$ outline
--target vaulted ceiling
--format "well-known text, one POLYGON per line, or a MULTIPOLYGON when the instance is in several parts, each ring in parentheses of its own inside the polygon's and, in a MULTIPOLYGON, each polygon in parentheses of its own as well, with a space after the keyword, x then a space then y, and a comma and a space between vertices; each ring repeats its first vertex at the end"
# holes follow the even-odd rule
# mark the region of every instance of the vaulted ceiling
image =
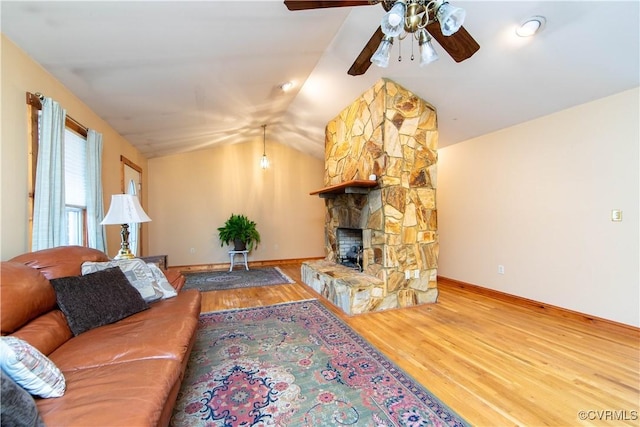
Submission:
POLYGON ((322 159, 324 154, 324 125, 381 77, 393 79, 437 108, 442 147, 640 85, 640 3, 636 1, 450 1, 467 11, 465 27, 482 47, 469 59, 457 64, 434 42, 441 59, 423 69, 410 60, 412 45, 408 39, 401 44, 402 62, 397 62, 398 44, 394 45, 391 63, 385 70, 372 65, 364 76, 352 77, 346 72, 378 26, 385 10, 379 5, 291 12, 281 1, 155 1, 128 2, 110 1, 1 1, 1 31, 68 88, 149 158, 228 144, 262 140, 262 124, 267 124, 267 140, 284 144, 322 159), (515 36, 514 27, 533 14, 545 16, 548 24, 540 34, 528 40, 515 36), (278 86, 287 81, 294 81, 294 89, 284 93, 278 86))

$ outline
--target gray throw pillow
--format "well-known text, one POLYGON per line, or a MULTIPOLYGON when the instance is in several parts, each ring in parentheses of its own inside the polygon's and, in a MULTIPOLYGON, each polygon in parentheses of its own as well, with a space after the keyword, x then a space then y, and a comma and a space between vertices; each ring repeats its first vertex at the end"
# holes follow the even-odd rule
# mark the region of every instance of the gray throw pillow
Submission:
POLYGON ((0 369, 1 383, 0 395, 2 396, 2 403, 0 406, 0 425, 3 427, 45 427, 39 413, 33 397, 24 389, 17 384, 0 369))
POLYGON ((147 304, 138 292, 130 283, 122 271, 117 267, 111 268, 82 276, 73 276, 49 280, 55 290, 58 305, 66 317, 71 330, 76 336, 83 332, 87 331, 96 327, 112 323, 148 308, 147 304))

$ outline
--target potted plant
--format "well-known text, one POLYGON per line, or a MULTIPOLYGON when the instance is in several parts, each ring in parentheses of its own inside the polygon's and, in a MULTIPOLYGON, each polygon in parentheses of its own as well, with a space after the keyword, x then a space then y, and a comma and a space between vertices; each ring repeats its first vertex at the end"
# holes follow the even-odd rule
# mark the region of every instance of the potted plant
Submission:
POLYGON ((234 243, 234 250, 239 251, 247 250, 250 251, 260 242, 260 235, 256 228, 256 223, 250 220, 244 215, 240 215, 232 214, 229 219, 228 218, 223 226, 218 228, 219 238, 222 246, 226 244, 234 243))

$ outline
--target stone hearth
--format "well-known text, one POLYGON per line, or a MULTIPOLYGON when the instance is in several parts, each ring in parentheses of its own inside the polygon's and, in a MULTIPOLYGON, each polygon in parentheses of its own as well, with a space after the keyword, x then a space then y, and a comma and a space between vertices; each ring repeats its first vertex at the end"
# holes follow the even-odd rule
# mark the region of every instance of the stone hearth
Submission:
POLYGON ((328 299, 343 310, 347 314, 359 314, 382 309, 387 305, 392 306, 394 301, 384 301, 384 283, 380 279, 361 273, 357 270, 340 265, 333 261, 320 260, 302 263, 301 275, 303 282, 328 299))
MULTIPOLYGON (((366 181, 372 173, 376 175, 377 186, 356 191, 329 192, 315 191, 324 197, 326 210, 325 233, 326 262, 335 264, 339 258, 338 228, 362 229, 363 238, 363 274, 351 288, 351 301, 344 301, 345 292, 338 298, 329 298, 347 313, 373 311, 435 302, 437 298, 437 263, 438 251, 437 214, 435 200, 438 134, 436 112, 432 106, 392 81, 383 78, 326 125, 324 186, 331 187, 351 181, 366 181), (367 276, 374 285, 371 292, 362 292, 367 276)), ((327 282, 334 282, 335 271, 328 264, 306 263, 303 267, 303 281, 326 296, 336 295, 329 284, 320 286, 318 281, 325 277, 327 282)))

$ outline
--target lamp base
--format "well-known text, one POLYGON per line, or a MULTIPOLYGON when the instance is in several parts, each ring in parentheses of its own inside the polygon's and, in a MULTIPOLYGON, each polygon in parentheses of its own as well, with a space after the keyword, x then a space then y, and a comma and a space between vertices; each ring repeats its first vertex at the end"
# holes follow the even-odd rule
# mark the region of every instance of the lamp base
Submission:
POLYGON ((125 249, 121 249, 118 253, 113 259, 117 260, 124 259, 131 259, 135 258, 135 256, 127 247, 126 251, 125 249))
POLYGON ((130 251, 129 247, 129 243, 128 241, 129 237, 128 224, 121 224, 121 247, 118 254, 113 258, 117 260, 122 259, 132 259, 136 256, 130 251))

